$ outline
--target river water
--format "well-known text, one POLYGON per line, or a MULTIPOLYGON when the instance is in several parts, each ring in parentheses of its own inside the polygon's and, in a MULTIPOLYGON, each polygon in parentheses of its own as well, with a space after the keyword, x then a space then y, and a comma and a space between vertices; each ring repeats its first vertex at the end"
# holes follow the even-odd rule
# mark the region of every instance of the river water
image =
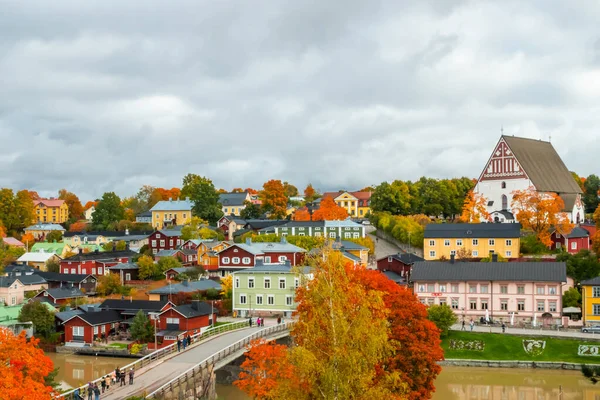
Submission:
MULTIPOLYGON (((600 400, 600 385, 596 387, 582 377, 581 372, 552 370, 445 367, 435 383, 436 392, 432 400, 582 400, 600 400), (563 393, 562 399, 558 396, 561 386, 563 393)), ((82 385, 91 380, 107 374, 116 368, 128 364, 135 360, 130 358, 117 358, 84 356, 49 353, 48 355, 60 370, 56 380, 71 387, 82 385)), ((217 385, 217 391, 220 398, 230 400, 250 400, 234 386, 217 385)))

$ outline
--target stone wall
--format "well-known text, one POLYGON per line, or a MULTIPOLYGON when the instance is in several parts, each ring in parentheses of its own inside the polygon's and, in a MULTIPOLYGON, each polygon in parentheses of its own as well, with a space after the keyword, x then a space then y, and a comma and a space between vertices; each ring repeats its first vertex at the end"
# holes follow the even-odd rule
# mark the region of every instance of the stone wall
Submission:
MULTIPOLYGON (((478 360, 456 359, 448 359, 439 362, 439 365, 444 366, 476 367, 499 368, 521 368, 526 369, 530 368, 551 369, 578 370, 582 368, 580 363, 553 362, 517 361, 502 361, 478 360)), ((599 366, 598 364, 589 364, 587 365, 599 366)))

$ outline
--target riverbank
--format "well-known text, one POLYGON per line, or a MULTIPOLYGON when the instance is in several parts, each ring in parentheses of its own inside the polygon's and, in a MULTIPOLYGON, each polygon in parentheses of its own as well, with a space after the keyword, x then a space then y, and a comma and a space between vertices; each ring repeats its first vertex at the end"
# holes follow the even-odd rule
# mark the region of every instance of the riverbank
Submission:
POLYGON ((576 369, 575 365, 588 364, 600 364, 600 342, 588 339, 541 336, 513 335, 494 333, 450 331, 447 337, 442 339, 442 344, 447 362, 455 362, 447 365, 498 367, 521 368, 531 368, 544 365, 549 368, 576 369), (553 363, 559 365, 544 364, 542 363, 553 363), (574 366, 566 365, 570 363, 574 366))

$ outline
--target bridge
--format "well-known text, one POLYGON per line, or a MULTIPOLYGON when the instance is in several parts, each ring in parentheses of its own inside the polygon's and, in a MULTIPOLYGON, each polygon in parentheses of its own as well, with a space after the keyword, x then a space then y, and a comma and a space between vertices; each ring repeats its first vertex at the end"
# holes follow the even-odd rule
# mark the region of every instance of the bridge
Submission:
MULTIPOLYGON (((276 321, 266 321, 267 327, 249 327, 247 321, 243 321, 211 328, 203 333, 192 337, 192 345, 178 352, 175 344, 156 351, 132 363, 122 367, 121 370, 129 371, 133 367, 135 372, 134 384, 120 387, 116 385, 102 395, 102 400, 123 400, 133 396, 139 396, 156 399, 171 398, 179 398, 184 393, 193 393, 194 399, 203 397, 214 391, 214 372, 242 355, 245 351, 245 346, 258 337, 273 340, 287 336, 293 323, 272 324, 276 321)), ((74 400, 73 390, 59 396, 59 400, 74 400)), ((100 379, 95 380, 99 385, 100 379)))

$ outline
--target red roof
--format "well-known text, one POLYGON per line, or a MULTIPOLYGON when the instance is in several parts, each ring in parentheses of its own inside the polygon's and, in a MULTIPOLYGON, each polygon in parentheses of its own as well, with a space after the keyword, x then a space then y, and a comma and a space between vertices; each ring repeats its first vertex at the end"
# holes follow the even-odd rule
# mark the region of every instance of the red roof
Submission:
POLYGON ((8 245, 11 246, 21 247, 25 247, 25 244, 13 237, 5 237, 7 238, 2 238, 3 242, 8 245))
POLYGON ((41 203, 48 207, 59 207, 63 205, 64 201, 65 200, 55 199, 40 199, 34 201, 34 206, 36 206, 41 203))

